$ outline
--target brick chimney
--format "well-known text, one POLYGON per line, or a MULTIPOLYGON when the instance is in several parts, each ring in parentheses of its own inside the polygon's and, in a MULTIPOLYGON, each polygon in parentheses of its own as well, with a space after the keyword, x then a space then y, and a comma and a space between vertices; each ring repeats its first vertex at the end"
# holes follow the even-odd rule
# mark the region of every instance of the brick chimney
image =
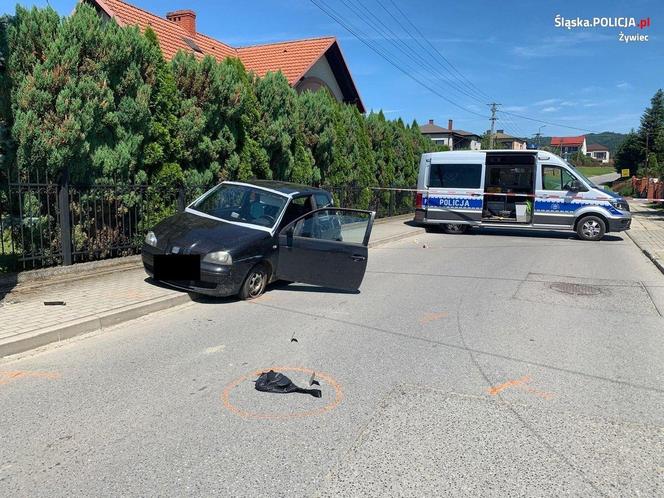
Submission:
POLYGON ((166 14, 166 18, 170 21, 175 23, 181 26, 190 36, 194 37, 196 34, 196 15, 194 11, 190 10, 177 10, 179 11, 170 12, 166 14))
POLYGON ((454 120, 450 119, 448 121, 448 130, 452 130, 453 128, 453 121, 454 120))
POLYGON ((433 119, 429 119, 429 125, 433 125, 434 124, 434 120, 433 119))

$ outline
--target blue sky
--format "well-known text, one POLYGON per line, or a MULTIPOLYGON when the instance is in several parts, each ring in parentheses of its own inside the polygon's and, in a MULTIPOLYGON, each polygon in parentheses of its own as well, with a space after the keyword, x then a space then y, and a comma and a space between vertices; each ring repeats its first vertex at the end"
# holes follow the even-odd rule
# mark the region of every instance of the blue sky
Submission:
MULTIPOLYGON (((321 11, 309 0, 204 1, 200 0, 131 0, 136 5, 161 15, 171 10, 187 8, 196 10, 198 30, 232 45, 243 45, 326 35, 337 35, 367 109, 383 109, 388 117, 424 123, 431 119, 444 126, 453 118, 455 127, 481 133, 489 127, 487 97, 502 104, 502 110, 537 119, 594 131, 625 131, 638 126, 640 115, 657 89, 664 86, 664 2, 660 0, 592 0, 578 1, 442 2, 438 0, 394 0, 408 18, 467 80, 450 79, 451 72, 431 47, 417 37, 413 28, 395 9, 390 0, 320 0, 323 4, 364 36, 366 41, 384 51, 407 73, 466 110, 461 109, 428 90, 381 58, 321 11), (553 26, 556 14, 567 18, 620 17, 651 18, 650 28, 579 28, 570 30, 553 26), (650 41, 625 43, 618 40, 620 31, 626 34, 647 34, 650 41), (390 17, 381 5, 390 10, 401 23, 390 17), (468 81, 487 95, 481 95, 468 81)), ((500 113, 497 127, 520 136, 531 136, 544 124, 500 113)), ((544 135, 575 135, 583 132, 548 124, 541 130, 544 135)), ((76 0, 50 0, 50 5, 62 14, 71 13, 76 0)), ((47 0, 38 0, 21 4, 46 6, 47 0)), ((6 4, 0 11, 13 12, 6 4)))

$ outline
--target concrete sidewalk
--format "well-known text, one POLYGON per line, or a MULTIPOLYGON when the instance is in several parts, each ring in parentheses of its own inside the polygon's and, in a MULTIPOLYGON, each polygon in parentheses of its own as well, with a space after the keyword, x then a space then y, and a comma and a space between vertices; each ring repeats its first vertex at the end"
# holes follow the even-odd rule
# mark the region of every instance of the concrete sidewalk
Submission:
MULTIPOLYGON (((191 298, 188 293, 149 283, 143 269, 134 258, 127 258, 127 264, 119 265, 117 270, 99 270, 96 275, 85 270, 77 279, 76 271, 63 275, 57 274, 44 280, 19 279, 19 284, 0 300, 0 357, 16 354, 82 334, 98 330, 157 311, 189 302, 191 298), (59 302, 67 303, 63 305, 45 305, 44 302, 59 302)), ((375 221, 369 247, 376 246, 425 232, 423 228, 405 224, 413 218, 412 214, 375 221)))
POLYGON ((630 201, 630 207, 633 215, 631 227, 626 233, 644 253, 644 254, 650 258, 660 271, 664 272, 664 210, 651 208, 647 207, 645 202, 638 200, 630 201))

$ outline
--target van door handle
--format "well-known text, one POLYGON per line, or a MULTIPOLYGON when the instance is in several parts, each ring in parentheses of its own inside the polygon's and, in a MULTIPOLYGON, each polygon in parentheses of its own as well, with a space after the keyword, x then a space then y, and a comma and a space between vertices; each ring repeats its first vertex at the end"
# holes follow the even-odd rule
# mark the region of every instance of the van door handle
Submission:
POLYGON ((352 260, 358 262, 367 260, 365 256, 354 254, 356 255, 352 255, 351 258, 352 260))

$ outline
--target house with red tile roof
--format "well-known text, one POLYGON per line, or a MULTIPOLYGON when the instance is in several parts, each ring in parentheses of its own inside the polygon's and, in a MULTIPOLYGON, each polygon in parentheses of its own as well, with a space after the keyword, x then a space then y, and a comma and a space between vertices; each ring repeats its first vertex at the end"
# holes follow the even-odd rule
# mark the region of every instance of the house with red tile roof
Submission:
POLYGON ((322 37, 242 47, 234 47, 196 31, 196 13, 191 10, 180 10, 168 13, 162 17, 120 0, 78 0, 93 6, 100 15, 121 25, 135 25, 144 31, 149 27, 155 32, 165 58, 171 60, 179 50, 191 53, 198 58, 209 55, 219 60, 229 57, 240 58, 246 69, 261 77, 270 72, 282 71, 292 87, 298 91, 327 89, 338 101, 356 105, 361 113, 366 111, 338 42, 335 37, 322 37))
POLYGON ((573 137, 551 137, 551 147, 559 149, 560 154, 564 157, 580 152, 585 155, 587 151, 586 139, 585 136, 577 136, 573 137))

